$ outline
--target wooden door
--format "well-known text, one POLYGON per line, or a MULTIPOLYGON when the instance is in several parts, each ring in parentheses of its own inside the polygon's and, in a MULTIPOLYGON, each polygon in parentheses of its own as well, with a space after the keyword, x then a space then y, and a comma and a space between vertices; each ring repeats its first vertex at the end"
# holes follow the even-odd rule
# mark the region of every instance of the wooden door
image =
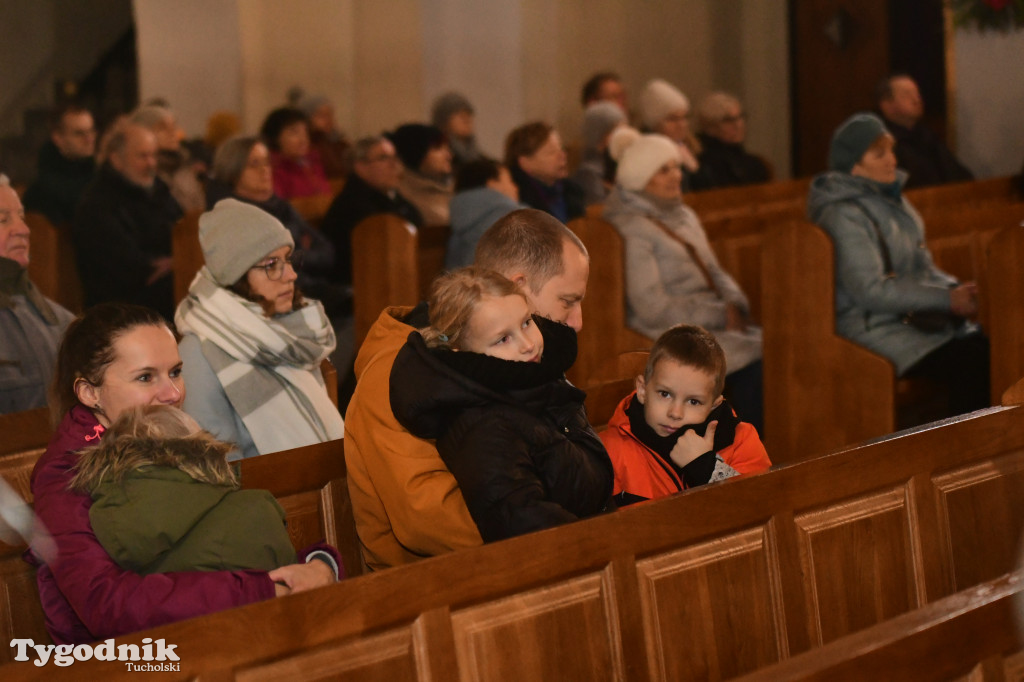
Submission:
POLYGON ((791 0, 791 32, 793 73, 794 173, 797 177, 825 170, 831 133, 842 121, 854 112, 873 109, 875 85, 890 71, 889 26, 888 0, 791 0))

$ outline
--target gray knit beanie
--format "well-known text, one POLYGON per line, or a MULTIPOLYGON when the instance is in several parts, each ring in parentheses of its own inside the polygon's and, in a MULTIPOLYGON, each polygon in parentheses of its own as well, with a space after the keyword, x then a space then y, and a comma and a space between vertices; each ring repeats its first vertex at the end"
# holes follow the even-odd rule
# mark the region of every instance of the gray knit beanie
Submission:
POLYGON ((656 79, 649 82, 641 93, 639 107, 642 120, 645 126, 650 130, 656 130, 659 124, 672 113, 681 110, 689 111, 690 106, 687 97, 676 87, 661 79, 656 79))
POLYGON ((201 215, 199 221, 199 239, 207 267, 215 281, 221 286, 228 287, 239 281, 249 269, 273 251, 285 245, 294 247, 294 241, 289 231, 273 216, 256 206, 231 198, 227 198, 217 202, 213 209, 201 215))
POLYGON ((889 132, 880 118, 871 113, 859 113, 850 117, 839 126, 832 136, 828 163, 829 169, 849 173, 875 141, 889 132))
POLYGON ((613 102, 601 101, 590 105, 585 109, 582 131, 584 145, 585 149, 597 149, 616 126, 626 121, 626 115, 619 106, 613 102))
POLYGON ((438 97, 433 104, 432 109, 432 121, 433 125, 446 131, 449 118, 456 113, 463 111, 473 114, 474 109, 469 100, 463 95, 457 92, 448 92, 438 97))
POLYGON ((616 181, 622 188, 632 191, 642 191, 654 175, 667 163, 673 162, 679 163, 681 159, 678 145, 666 136, 658 134, 641 135, 625 149, 617 166, 616 181))

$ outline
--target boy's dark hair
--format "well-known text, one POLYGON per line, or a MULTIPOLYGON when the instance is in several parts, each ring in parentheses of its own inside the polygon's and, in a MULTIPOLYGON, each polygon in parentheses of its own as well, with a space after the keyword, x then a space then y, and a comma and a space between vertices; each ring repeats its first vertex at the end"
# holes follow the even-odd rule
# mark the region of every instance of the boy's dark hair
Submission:
POLYGON ((551 125, 542 121, 535 121, 519 126, 511 131, 506 138, 504 163, 510 169, 519 169, 519 157, 524 156, 528 157, 533 155, 547 142, 551 134, 556 129, 551 125))
POLYGON ((460 168, 455 178, 455 192, 462 192, 486 186, 489 181, 498 180, 503 164, 496 160, 485 157, 467 163, 460 168))
POLYGON ((680 363, 712 374, 715 378, 714 396, 721 395, 724 388, 726 372, 726 361, 724 351, 712 334, 701 327, 693 325, 676 325, 665 332, 658 338, 651 349, 645 370, 644 381, 649 381, 658 362, 667 357, 680 363))

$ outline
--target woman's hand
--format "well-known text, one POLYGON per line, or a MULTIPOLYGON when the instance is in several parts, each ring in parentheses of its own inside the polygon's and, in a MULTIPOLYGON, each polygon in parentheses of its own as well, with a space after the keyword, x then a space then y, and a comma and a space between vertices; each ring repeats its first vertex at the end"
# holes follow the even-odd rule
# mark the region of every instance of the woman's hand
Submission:
MULTIPOLYGON (((280 583, 288 589, 283 594, 297 593, 335 583, 335 576, 333 571, 324 561, 314 560, 304 564, 295 564, 284 566, 269 572, 270 579, 276 583, 280 583)), ((283 596, 281 591, 276 589, 282 585, 274 585, 278 596, 283 596)))
POLYGON ((978 288, 976 283, 972 282, 968 282, 960 285, 950 291, 951 309, 953 313, 965 318, 972 318, 978 314, 978 288))
POLYGON ((709 423, 704 437, 699 436, 694 430, 689 430, 678 439, 670 454, 671 459, 678 467, 683 468, 701 455, 713 450, 715 433, 718 422, 717 420, 709 423))

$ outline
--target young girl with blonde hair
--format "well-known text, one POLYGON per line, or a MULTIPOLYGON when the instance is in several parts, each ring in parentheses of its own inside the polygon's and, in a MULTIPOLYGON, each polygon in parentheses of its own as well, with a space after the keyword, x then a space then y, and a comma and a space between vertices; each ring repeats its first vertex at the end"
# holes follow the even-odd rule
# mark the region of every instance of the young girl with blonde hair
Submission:
POLYGON ((585 394, 563 378, 576 357, 576 336, 572 328, 531 314, 525 297, 513 283, 494 271, 470 267, 444 274, 435 281, 429 301, 430 326, 412 334, 396 358, 390 380, 391 409, 401 424, 417 437, 436 439, 439 453, 460 486, 468 508, 486 543, 601 513, 610 503, 612 470, 608 455, 586 418, 583 405, 585 394))

